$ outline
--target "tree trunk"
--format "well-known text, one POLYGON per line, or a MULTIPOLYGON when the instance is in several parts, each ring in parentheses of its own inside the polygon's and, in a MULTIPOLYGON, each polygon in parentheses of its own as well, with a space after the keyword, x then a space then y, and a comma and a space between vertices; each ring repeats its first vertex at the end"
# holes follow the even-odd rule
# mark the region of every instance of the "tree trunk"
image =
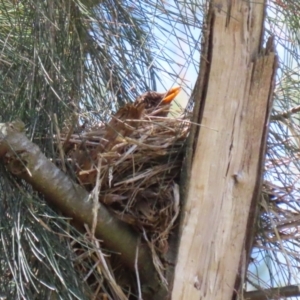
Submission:
POLYGON ((262 39, 265 3, 239 0, 218 0, 211 4, 204 33, 205 41, 202 50, 201 72, 199 79, 199 85, 196 90, 194 120, 200 124, 199 130, 192 130, 190 149, 192 149, 187 165, 191 162, 191 169, 183 185, 187 188, 182 214, 180 230, 181 234, 171 300, 182 299, 231 299, 234 291, 237 274, 243 270, 240 265, 245 265, 251 244, 251 239, 245 240, 246 233, 250 234, 254 221, 254 213, 262 175, 262 168, 276 65, 276 57, 273 51, 273 42, 270 38, 266 49, 262 49, 262 39))

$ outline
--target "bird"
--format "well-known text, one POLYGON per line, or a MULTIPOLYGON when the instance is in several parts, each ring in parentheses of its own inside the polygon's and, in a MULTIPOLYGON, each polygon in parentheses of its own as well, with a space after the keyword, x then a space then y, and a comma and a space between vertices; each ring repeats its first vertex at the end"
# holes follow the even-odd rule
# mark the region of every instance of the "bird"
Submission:
POLYGON ((174 87, 169 90, 169 91, 162 93, 161 93, 154 91, 150 91, 146 92, 140 96, 135 100, 134 105, 139 105, 140 103, 144 103, 145 107, 145 113, 154 116, 166 117, 168 115, 171 103, 179 93, 181 89, 180 87, 174 87))
POLYGON ((168 115, 171 103, 174 99, 179 93, 181 89, 180 87, 175 87, 166 92, 162 93, 153 91, 149 91, 141 95, 136 99, 134 103, 129 103, 124 106, 117 111, 112 117, 110 121, 106 126, 106 132, 104 136, 104 141, 106 141, 98 146, 103 147, 101 148, 108 150, 112 148, 118 136, 125 137, 130 135, 139 125, 138 119, 139 121, 145 114, 158 117, 165 117, 168 115))
POLYGON ((106 125, 105 132, 102 140, 97 147, 89 152, 89 155, 85 154, 82 160, 77 162, 81 169, 77 171, 77 176, 80 182, 85 185, 95 182, 97 172, 95 167, 97 164, 98 158, 98 154, 106 152, 113 151, 114 146, 119 143, 118 137, 124 138, 130 135, 134 130, 138 128, 139 124, 138 120, 140 120, 146 115, 158 117, 165 117, 168 115, 171 103, 179 93, 181 89, 180 87, 175 87, 166 92, 162 93, 154 91, 148 91, 137 97, 134 103, 128 103, 117 111, 106 125))
POLYGON ((111 120, 106 126, 106 134, 104 135, 104 139, 109 140, 114 140, 118 136, 128 136, 139 124, 135 121, 141 119, 145 109, 145 102, 138 102, 140 103, 127 104, 123 107, 117 111, 117 113, 113 115, 111 120))

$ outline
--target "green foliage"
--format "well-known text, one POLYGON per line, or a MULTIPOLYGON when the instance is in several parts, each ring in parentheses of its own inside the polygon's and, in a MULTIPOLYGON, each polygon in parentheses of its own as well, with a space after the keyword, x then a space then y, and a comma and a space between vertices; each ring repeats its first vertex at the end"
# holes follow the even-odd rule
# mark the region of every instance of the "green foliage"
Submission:
POLYGON ((152 53, 146 32, 143 28, 147 25, 148 20, 131 12, 126 2, 117 2, 105 1, 93 8, 84 6, 81 2, 68 0, 52 1, 26 1, 16 1, 15 5, 10 1, 1 1, 0 14, 1 71, 0 78, 0 93, 1 121, 12 120, 17 117, 23 120, 30 130, 30 134, 46 136, 53 133, 52 123, 53 114, 57 114, 60 124, 73 113, 83 113, 87 118, 102 117, 115 107, 135 97, 137 93, 155 87, 155 73, 150 65, 153 59, 152 53), (144 69, 150 70, 143 74, 144 69))
MULTIPOLYGON (((199 50, 199 30, 203 8, 202 3, 176 2, 112 0, 97 1, 61 0, 0 0, 0 123, 20 119, 26 124, 27 136, 33 139, 41 148, 47 156, 55 160, 58 156, 53 138, 56 132, 55 117, 57 117, 59 129, 69 125, 80 126, 84 121, 93 122, 106 121, 117 107, 134 100, 136 96, 147 90, 156 90, 158 84, 163 85, 163 76, 170 76, 172 85, 188 65, 193 65, 198 72, 199 50), (165 45, 172 39, 171 48, 165 45)), ((86 268, 79 269, 75 259, 74 248, 70 249, 70 242, 76 241, 82 251, 88 251, 89 245, 81 242, 82 235, 68 228, 68 224, 44 203, 42 196, 35 193, 24 182, 14 180, 3 167, 0 172, 0 293, 4 293, 9 299, 71 299, 91 299, 86 281, 82 281, 84 276, 99 276, 96 281, 101 285, 103 280, 97 271, 93 273, 95 261, 89 255, 85 256, 86 268)))

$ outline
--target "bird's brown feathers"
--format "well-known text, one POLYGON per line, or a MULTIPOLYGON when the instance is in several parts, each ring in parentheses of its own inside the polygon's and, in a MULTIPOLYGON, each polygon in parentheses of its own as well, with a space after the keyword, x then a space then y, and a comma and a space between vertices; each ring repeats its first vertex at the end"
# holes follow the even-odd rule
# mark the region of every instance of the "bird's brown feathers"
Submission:
POLYGON ((179 92, 181 88, 177 87, 171 89, 165 93, 160 93, 152 91, 147 92, 138 97, 133 104, 127 104, 123 107, 119 109, 106 126, 105 132, 103 139, 96 148, 89 153, 89 155, 84 155, 84 159, 78 163, 81 169, 77 171, 77 177, 81 183, 89 185, 94 183, 97 172, 95 166, 97 166, 98 154, 99 154, 113 150, 114 146, 119 143, 118 137, 128 137, 139 125, 138 119, 139 121, 145 113, 157 116, 167 116, 169 110, 170 104, 179 92))

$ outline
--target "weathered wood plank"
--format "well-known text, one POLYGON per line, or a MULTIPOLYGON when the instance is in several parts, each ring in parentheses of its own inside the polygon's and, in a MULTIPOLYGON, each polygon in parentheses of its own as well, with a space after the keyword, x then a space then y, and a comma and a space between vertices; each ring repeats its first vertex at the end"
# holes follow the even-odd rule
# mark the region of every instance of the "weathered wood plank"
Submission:
POLYGON ((183 211, 182 233, 172 295, 172 299, 231 299, 242 252, 251 202, 256 189, 257 178, 261 176, 261 156, 263 152, 268 121, 275 66, 275 56, 274 52, 261 53, 261 34, 263 25, 264 3, 237 1, 215 1, 211 11, 213 15, 210 38, 211 63, 206 96, 204 100, 204 110, 192 167, 186 202, 183 211))

